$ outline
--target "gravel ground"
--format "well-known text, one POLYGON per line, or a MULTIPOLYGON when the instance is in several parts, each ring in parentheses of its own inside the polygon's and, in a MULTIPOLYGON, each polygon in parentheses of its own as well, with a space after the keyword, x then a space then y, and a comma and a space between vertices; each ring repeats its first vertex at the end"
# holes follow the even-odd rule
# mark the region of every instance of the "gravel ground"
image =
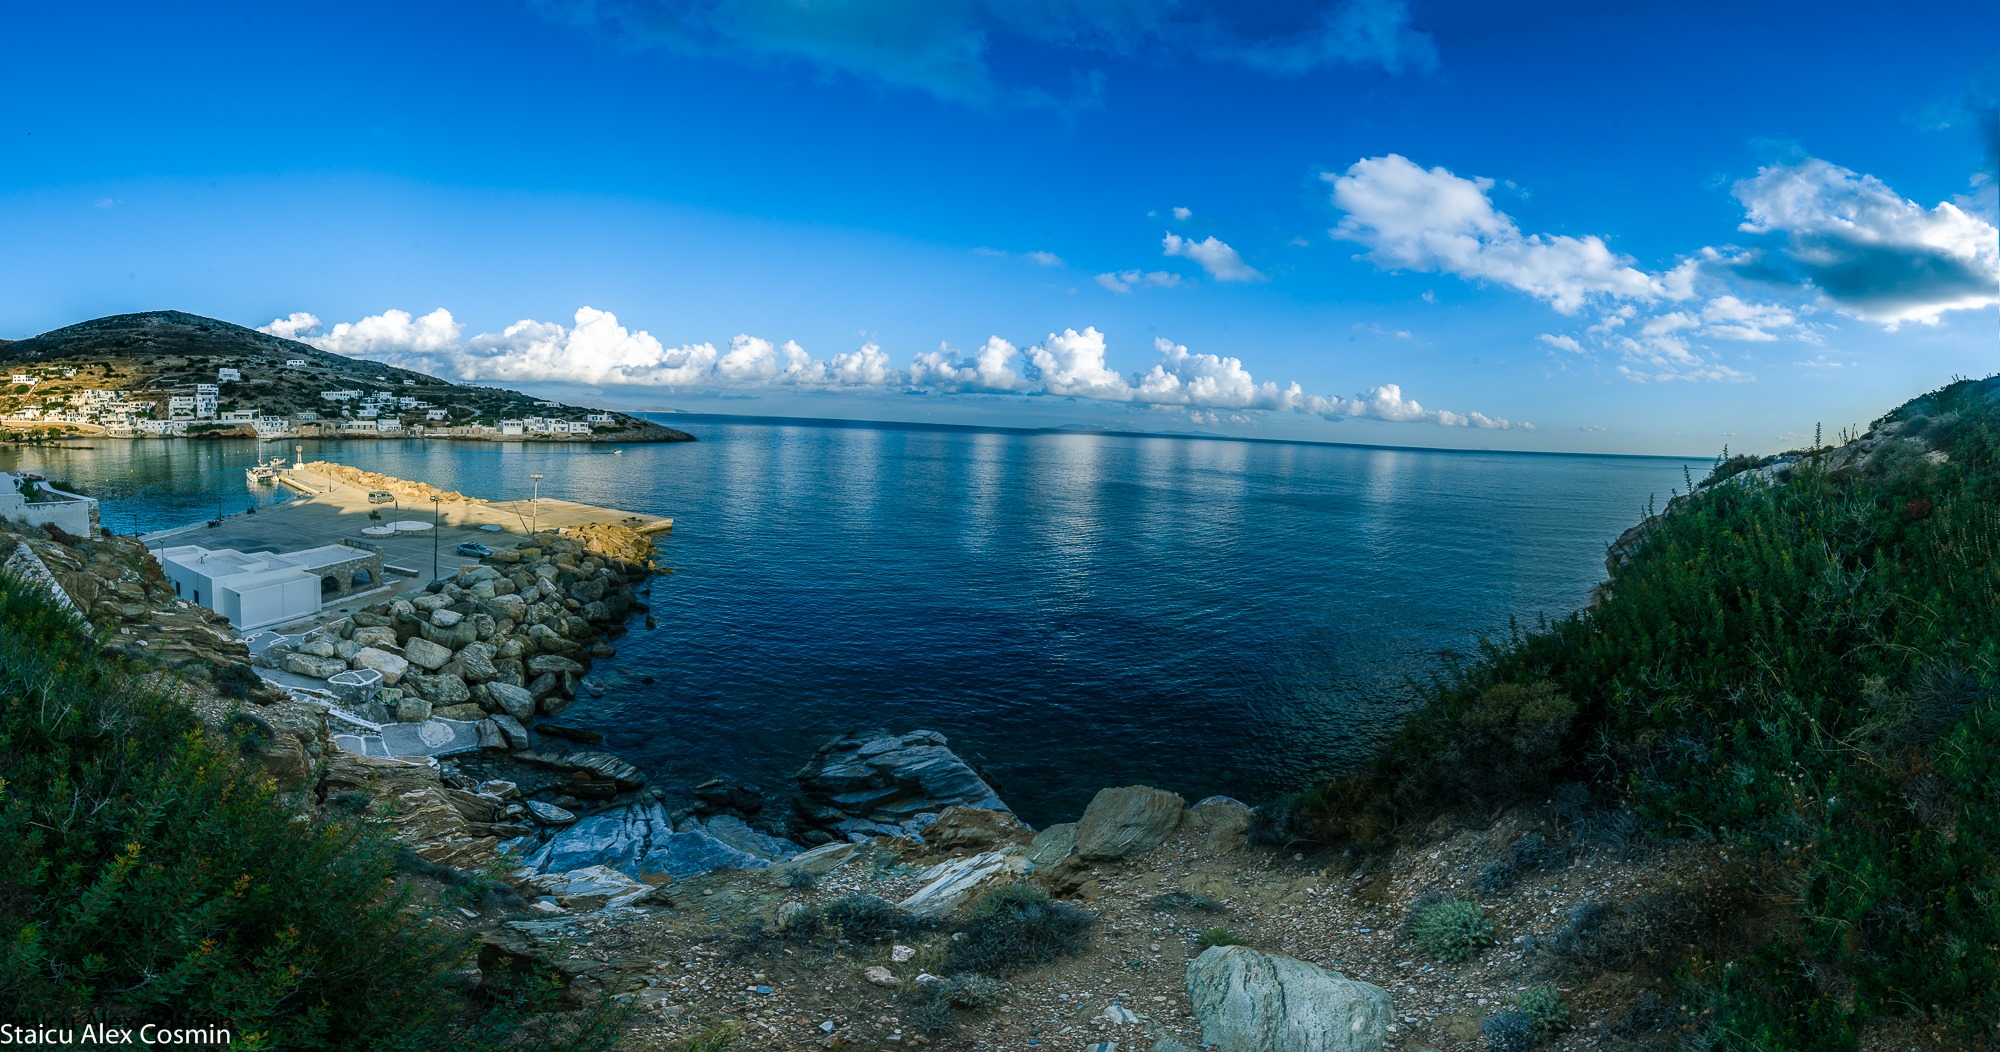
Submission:
POLYGON ((1090 952, 1007 977, 1004 998, 989 1011, 956 1010, 954 1034, 922 1036, 905 1017, 914 1006, 915 975, 942 959, 947 935, 933 932, 902 940, 915 954, 900 962, 892 946, 742 939, 733 935, 755 919, 772 923, 787 903, 821 903, 845 894, 868 894, 895 901, 916 890, 922 866, 939 858, 906 841, 883 841, 803 891, 789 889, 775 871, 724 871, 671 885, 671 904, 565 915, 580 927, 577 955, 621 962, 640 1012, 628 1048, 677 1050, 697 1036, 734 1033, 730 1048, 893 1048, 919 1045, 964 1050, 1043 1048, 1079 1052, 1107 1042, 1122 1052, 1148 1049, 1163 1035, 1197 1047, 1201 1037, 1182 981, 1206 929, 1226 929, 1236 941, 1321 964, 1390 991, 1396 1016, 1386 1048, 1406 1050, 1486 1049, 1480 1022, 1544 982, 1561 989, 1572 1010, 1570 1026, 1541 1049, 1635 1049, 1661 1046, 1616 1025, 1633 996, 1666 991, 1646 956, 1577 984, 1573 971, 1546 950, 1580 904, 1698 891, 1719 860, 1693 845, 1653 845, 1636 852, 1586 851, 1561 868, 1531 872, 1505 891, 1478 893, 1480 868, 1508 852, 1528 821, 1514 816, 1481 830, 1441 830, 1418 847, 1363 867, 1350 857, 1248 849, 1205 857, 1196 837, 1182 833, 1143 857, 1092 869, 1066 899, 1099 917, 1090 952), (1478 900, 1496 927, 1495 943, 1460 965, 1425 958, 1402 930, 1411 900, 1433 889, 1478 900), (1208 908, 1162 909, 1155 898, 1173 890, 1206 897, 1208 908), (901 985, 877 986, 862 974, 873 965, 886 969, 901 985))

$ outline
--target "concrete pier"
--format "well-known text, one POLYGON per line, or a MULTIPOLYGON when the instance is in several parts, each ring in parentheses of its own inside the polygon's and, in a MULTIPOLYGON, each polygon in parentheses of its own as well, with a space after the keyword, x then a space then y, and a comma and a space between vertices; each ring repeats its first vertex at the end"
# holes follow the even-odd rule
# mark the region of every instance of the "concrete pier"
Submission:
POLYGON ((448 500, 433 506, 428 500, 370 503, 368 489, 309 469, 284 470, 282 483, 299 495, 290 501, 251 513, 230 514, 211 527, 206 521, 141 536, 148 548, 193 544, 212 549, 232 548, 243 552, 287 552, 338 542, 379 549, 386 568, 428 581, 435 575, 451 576, 464 564, 477 564, 478 558, 457 553, 459 543, 474 542, 493 548, 510 547, 528 535, 531 523, 542 532, 603 521, 621 524, 647 535, 672 529, 672 518, 550 498, 497 502, 448 500), (433 529, 382 534, 365 533, 399 521, 431 524, 433 529), (380 512, 380 520, 369 518, 370 512, 380 512))

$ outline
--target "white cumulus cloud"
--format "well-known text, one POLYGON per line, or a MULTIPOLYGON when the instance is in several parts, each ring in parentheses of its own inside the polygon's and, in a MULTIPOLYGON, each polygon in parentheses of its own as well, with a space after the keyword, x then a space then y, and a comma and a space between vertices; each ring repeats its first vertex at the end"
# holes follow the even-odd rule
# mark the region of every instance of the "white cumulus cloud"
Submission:
POLYGON ((1187 258, 1197 263, 1217 280, 1231 282, 1254 282, 1264 280, 1264 275, 1247 264, 1233 247, 1212 236, 1198 242, 1169 232, 1164 237, 1162 243, 1164 256, 1187 258))
POLYGON ((328 350, 469 381, 550 382, 704 390, 792 389, 931 392, 940 394, 1041 395, 1150 406, 1210 414, 1205 419, 1252 423, 1260 413, 1293 412, 1333 419, 1362 418, 1466 427, 1533 430, 1533 425, 1479 413, 1427 409, 1390 383, 1347 397, 1306 393, 1300 384, 1258 380, 1238 357, 1196 351, 1162 338, 1154 342, 1155 360, 1146 370, 1124 373, 1111 362, 1107 336, 1093 326, 1051 333, 1025 350, 996 335, 966 355, 942 343, 898 368, 887 351, 872 342, 821 360, 797 343, 739 334, 722 350, 707 342, 669 346, 645 331, 627 328, 610 312, 583 306, 569 325, 525 319, 499 331, 461 339, 462 327, 442 308, 420 318, 398 309, 326 329, 317 317, 303 311, 268 323, 261 330, 328 350))
POLYGON ((1128 293, 1139 287, 1172 287, 1180 284, 1181 276, 1169 272, 1155 271, 1128 270, 1098 274, 1094 280, 1101 286, 1116 293, 1128 293))

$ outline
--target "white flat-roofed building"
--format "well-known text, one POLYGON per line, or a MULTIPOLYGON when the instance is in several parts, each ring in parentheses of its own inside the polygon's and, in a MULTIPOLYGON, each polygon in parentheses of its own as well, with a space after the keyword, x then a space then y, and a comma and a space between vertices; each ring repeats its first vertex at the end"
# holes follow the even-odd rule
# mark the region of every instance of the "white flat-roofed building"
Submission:
POLYGON ((524 421, 516 419, 512 420, 504 419, 499 421, 500 433, 504 436, 519 436, 525 433, 524 421))
POLYGON ((220 419, 226 422, 246 423, 255 421, 258 416, 258 410, 250 409, 237 409, 222 413, 220 419))
POLYGON ((301 368, 307 366, 307 361, 303 359, 289 359, 285 361, 286 368, 301 368))
POLYGON ((242 377, 239 369, 226 367, 220 367, 217 372, 217 379, 218 383, 225 382, 234 382, 241 381, 242 377))
POLYGON ((0 471, 0 518, 19 520, 33 526, 52 525, 70 534, 81 537, 92 537, 98 518, 98 503, 95 499, 57 489, 43 481, 27 481, 28 492, 23 492, 24 478, 18 474, 0 471))
POLYGON ((161 549, 153 552, 177 595, 217 612, 241 631, 308 617, 319 610, 323 595, 346 594, 356 587, 381 582, 380 554, 336 544, 295 552, 246 553, 232 549, 211 550, 194 544, 161 549))
POLYGON ((219 397, 219 387, 215 384, 201 383, 195 385, 195 392, 197 397, 204 396, 219 397))
POLYGON ((586 421, 591 424, 609 424, 613 422, 613 414, 609 413, 594 413, 587 415, 586 421))
POLYGON ((442 409, 429 409, 426 413, 426 419, 430 421, 439 421, 446 420, 448 415, 446 410, 442 409))
POLYGON ((11 383, 16 384, 34 384, 38 382, 38 378, 31 374, 17 373, 12 376, 11 383))

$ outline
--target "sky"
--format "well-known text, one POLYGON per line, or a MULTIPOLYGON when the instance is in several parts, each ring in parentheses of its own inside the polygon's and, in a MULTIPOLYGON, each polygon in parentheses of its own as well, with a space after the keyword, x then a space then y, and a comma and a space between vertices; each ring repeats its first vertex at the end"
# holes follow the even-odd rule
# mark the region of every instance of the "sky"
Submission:
POLYGON ((1417 446, 1695 455, 1788 449, 1860 424, 1951 378, 2000 371, 2000 4, 1462 2, 1371 0, 1261 4, 1207 0, 554 0, 161 5, 113 2, 0 8, 0 340, 128 310, 183 309, 439 375, 625 408, 1016 426, 1079 426, 1417 446))

